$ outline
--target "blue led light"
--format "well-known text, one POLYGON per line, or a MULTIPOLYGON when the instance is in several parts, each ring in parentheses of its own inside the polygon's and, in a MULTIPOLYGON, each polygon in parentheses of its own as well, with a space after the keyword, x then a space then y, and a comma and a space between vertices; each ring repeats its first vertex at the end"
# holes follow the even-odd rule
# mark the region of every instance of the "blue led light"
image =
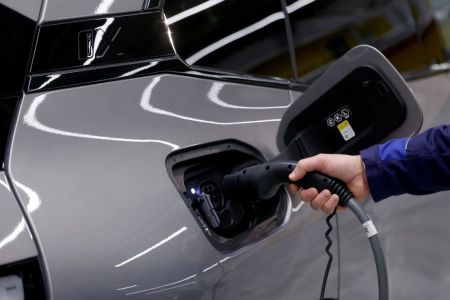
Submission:
POLYGON ((196 192, 195 188, 191 188, 190 191, 194 196, 196 193, 196 192))

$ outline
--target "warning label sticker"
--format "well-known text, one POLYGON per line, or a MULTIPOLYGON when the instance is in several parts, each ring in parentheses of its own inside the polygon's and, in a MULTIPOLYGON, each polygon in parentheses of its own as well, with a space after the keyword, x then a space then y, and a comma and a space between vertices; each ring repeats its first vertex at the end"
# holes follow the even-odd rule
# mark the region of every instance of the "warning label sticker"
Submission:
POLYGON ((348 120, 344 120, 344 121, 338 124, 337 127, 338 129, 345 141, 347 141, 354 137, 356 135, 348 120))

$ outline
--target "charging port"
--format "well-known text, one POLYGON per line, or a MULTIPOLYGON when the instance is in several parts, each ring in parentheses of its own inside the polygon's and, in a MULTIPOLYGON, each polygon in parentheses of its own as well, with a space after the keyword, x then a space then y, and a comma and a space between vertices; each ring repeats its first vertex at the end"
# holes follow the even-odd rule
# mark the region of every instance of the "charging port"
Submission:
POLYGON ((224 176, 247 167, 266 161, 259 151, 248 145, 237 141, 228 140, 179 150, 169 155, 166 161, 167 169, 172 180, 188 208, 205 234, 216 248, 225 252, 234 250, 257 239, 264 237, 272 230, 281 224, 285 217, 288 197, 282 188, 273 198, 266 200, 236 196, 232 199, 227 198, 224 194, 222 185, 224 176))

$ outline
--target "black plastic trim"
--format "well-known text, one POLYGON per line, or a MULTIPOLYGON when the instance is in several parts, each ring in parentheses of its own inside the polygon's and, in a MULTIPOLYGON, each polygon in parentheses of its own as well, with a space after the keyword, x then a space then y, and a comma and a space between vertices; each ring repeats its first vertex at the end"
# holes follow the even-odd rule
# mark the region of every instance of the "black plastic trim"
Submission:
POLYGON ((181 72, 189 70, 186 66, 177 59, 169 58, 164 60, 139 62, 85 69, 74 70, 58 73, 36 74, 30 76, 27 87, 27 92, 32 92, 52 90, 90 84, 117 80, 163 73, 167 73, 167 69, 176 72, 181 72))
POLYGON ((143 10, 148 10, 160 8, 161 9, 163 8, 165 0, 144 0, 143 6, 143 10))
POLYGON ((160 74, 175 74, 199 78, 219 80, 229 82, 291 90, 304 91, 309 86, 285 80, 281 80, 237 74, 216 72, 211 70, 196 68, 191 68, 185 64, 178 58, 168 57, 169 58, 152 61, 145 61, 99 67, 40 74, 31 75, 28 80, 26 92, 36 92, 52 90, 118 80, 160 74))
MULTIPOLYGON (((161 9, 150 9, 152 10, 136 13, 78 19, 63 22, 59 21, 46 23, 37 29, 34 56, 32 60, 32 70, 25 84, 25 92, 32 92, 45 91, 144 76, 165 73, 219 80, 252 85, 303 91, 307 88, 285 79, 260 77, 251 75, 186 65, 177 55, 172 47, 161 9), (118 27, 122 28, 121 33, 125 30, 151 35, 148 28, 160 34, 157 42, 147 39, 143 41, 127 57, 115 58, 103 53, 98 57, 85 58, 89 51, 80 51, 80 47, 86 47, 88 43, 80 43, 80 39, 87 36, 86 32, 90 32, 95 37, 95 29, 101 24, 105 24, 110 19, 110 26, 102 36, 114 40, 118 27), (83 65, 88 59, 93 59, 88 65, 83 65), (109 32, 110 27, 115 30, 109 32)), ((164 4, 164 0, 160 0, 159 7, 164 4)), ((147 7, 144 2, 143 10, 147 7)), ((101 44, 98 48, 102 48, 101 44)))
POLYGON ((295 45, 293 36, 293 32, 289 15, 287 8, 286 0, 280 0, 284 16, 286 34, 289 53, 291 66, 293 74, 293 80, 298 81, 297 60, 295 50, 295 45))
POLYGON ((0 4, 0 80, 0 98, 7 96, 17 95, 22 93, 23 87, 27 72, 28 63, 32 49, 33 38, 36 26, 36 23, 30 19, 0 4))
POLYGON ((13 124, 13 120, 16 113, 17 105, 19 101, 19 96, 13 96, 11 97, 0 97, 0 165, 0 170, 4 170, 5 155, 8 142, 10 136, 11 126, 13 124))
POLYGON ((304 91, 307 87, 285 79, 257 77, 252 75, 187 65, 178 56, 172 46, 161 8, 164 4, 164 0, 160 0, 156 7, 156 1, 149 7, 151 1, 144 1, 142 12, 112 15, 93 18, 84 18, 62 21, 55 21, 42 24, 37 30, 35 37, 35 49, 31 61, 30 73, 25 84, 25 92, 32 92, 45 91, 144 76, 164 73, 182 75, 276 88, 304 91), (101 40, 96 49, 85 49, 89 43, 96 44, 97 33, 102 26, 107 29, 100 36, 101 40), (122 43, 130 51, 127 55, 121 55, 117 57, 114 53, 122 43), (123 36, 122 42, 118 36, 123 36), (139 36, 144 37, 142 40, 138 39, 139 36), (151 36, 157 37, 153 41, 151 36))
POLYGON ((24 300, 42 300, 46 299, 45 288, 42 273, 40 268, 40 264, 37 258, 31 258, 29 259, 0 266, 0 277, 15 275, 21 278, 23 283, 24 293, 24 300))
POLYGON ((46 23, 40 26, 38 30, 31 70, 31 73, 45 73, 54 71, 105 65, 135 61, 153 59, 175 54, 168 35, 168 30, 162 13, 160 9, 123 15, 103 16, 90 19, 79 19, 61 22, 46 23))

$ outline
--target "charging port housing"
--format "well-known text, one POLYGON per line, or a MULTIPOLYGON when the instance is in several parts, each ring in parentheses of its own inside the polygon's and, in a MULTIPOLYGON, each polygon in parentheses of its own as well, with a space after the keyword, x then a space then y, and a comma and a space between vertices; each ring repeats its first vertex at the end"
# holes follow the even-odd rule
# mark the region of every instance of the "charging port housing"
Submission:
POLYGON ((249 145, 235 140, 226 140, 187 148, 171 153, 166 160, 166 167, 171 178, 186 205, 205 234, 214 246, 222 252, 231 252, 243 246, 266 236, 270 232, 281 224, 285 218, 288 198, 287 194, 282 188, 273 198, 266 200, 236 196, 232 199, 225 198, 222 184, 224 176, 252 165, 259 164, 266 160, 261 153, 249 145))

